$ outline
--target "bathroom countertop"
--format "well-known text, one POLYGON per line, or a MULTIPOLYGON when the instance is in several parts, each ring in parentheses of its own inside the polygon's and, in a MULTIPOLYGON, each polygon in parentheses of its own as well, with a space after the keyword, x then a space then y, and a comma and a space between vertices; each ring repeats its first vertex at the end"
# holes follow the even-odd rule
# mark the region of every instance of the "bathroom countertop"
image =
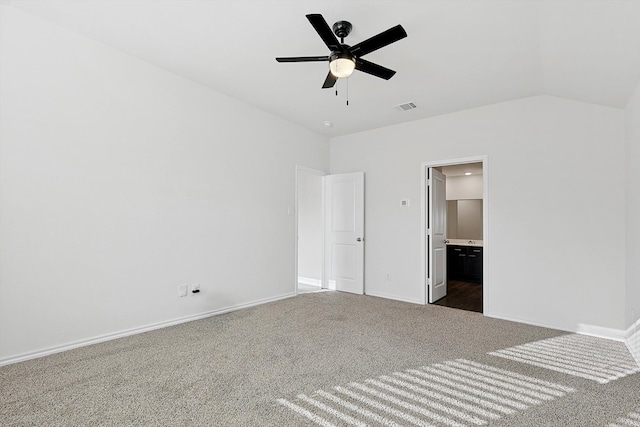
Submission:
POLYGON ((483 247, 483 240, 458 239, 448 239, 448 245, 469 246, 483 247))

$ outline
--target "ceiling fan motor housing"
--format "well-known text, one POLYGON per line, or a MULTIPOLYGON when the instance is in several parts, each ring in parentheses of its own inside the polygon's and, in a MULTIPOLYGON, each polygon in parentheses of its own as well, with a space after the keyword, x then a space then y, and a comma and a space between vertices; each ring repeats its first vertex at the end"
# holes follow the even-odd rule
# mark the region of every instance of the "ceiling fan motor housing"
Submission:
POLYGON ((353 56, 353 55, 348 52, 343 52, 335 51, 337 52, 332 52, 330 56, 329 57, 329 61, 332 62, 340 58, 348 59, 355 62, 353 56))
POLYGON ((342 40, 343 39, 349 35, 352 29, 352 25, 350 22, 346 21, 336 21, 338 22, 334 23, 332 27, 334 34, 342 40))

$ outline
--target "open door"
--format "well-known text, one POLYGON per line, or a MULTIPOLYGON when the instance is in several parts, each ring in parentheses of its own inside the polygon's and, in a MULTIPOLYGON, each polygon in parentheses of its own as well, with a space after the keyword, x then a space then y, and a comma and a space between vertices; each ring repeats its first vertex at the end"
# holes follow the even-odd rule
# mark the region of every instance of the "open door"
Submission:
POLYGON ((325 273, 328 288, 358 294, 364 294, 364 172, 331 175, 325 176, 325 205, 326 209, 325 222, 325 273))
POLYGON ((428 220, 427 229, 428 285, 428 302, 433 303, 447 295, 446 266, 446 176, 442 173, 432 167, 428 168, 427 187, 428 191, 427 204, 427 210, 428 220))

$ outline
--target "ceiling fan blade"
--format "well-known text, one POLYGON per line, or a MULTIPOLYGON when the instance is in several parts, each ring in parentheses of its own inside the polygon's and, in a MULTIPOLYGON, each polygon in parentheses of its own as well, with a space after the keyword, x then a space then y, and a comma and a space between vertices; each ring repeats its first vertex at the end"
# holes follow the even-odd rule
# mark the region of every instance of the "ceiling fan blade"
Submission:
POLYGON ((322 87, 324 89, 328 88, 332 88, 335 84, 337 79, 331 72, 329 72, 326 78, 322 87))
POLYGON ((387 68, 360 58, 356 58, 356 69, 363 72, 388 80, 395 75, 396 71, 387 68))
POLYGON ((323 41, 331 51, 342 51, 343 49, 340 44, 338 40, 329 26, 326 21, 321 14, 308 14, 306 16, 309 21, 323 41))
POLYGON ((404 38, 407 37, 407 33, 401 25, 397 25, 368 39, 353 46, 348 50, 354 55, 360 57, 379 49, 404 38))
POLYGON ((306 57, 278 57, 277 56, 276 61, 281 62, 312 62, 327 61, 329 60, 329 56, 308 56, 306 57))

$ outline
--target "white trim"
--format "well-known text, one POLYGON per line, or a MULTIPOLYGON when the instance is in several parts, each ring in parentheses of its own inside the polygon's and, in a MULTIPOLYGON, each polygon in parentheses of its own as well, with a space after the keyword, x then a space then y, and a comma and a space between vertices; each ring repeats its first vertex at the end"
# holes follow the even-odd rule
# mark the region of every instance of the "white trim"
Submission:
POLYGON ((393 300, 410 303, 422 305, 424 305, 423 301, 419 299, 410 299, 396 296, 382 293, 368 293, 368 292, 364 295, 375 297, 383 298, 393 300))
POLYGON ((634 335, 634 331, 636 333, 640 332, 640 317, 637 321, 628 328, 627 329, 625 335, 627 339, 632 337, 634 335))
POLYGON ((165 321, 111 333, 98 336, 40 350, 0 359, 0 366, 3 366, 62 352, 103 342, 151 331, 192 321, 199 320, 233 311, 267 303, 285 299, 296 296, 295 292, 274 297, 258 300, 196 314, 165 321))
POLYGON ((321 287, 322 285, 322 281, 321 279, 317 279, 299 276, 298 277, 297 283, 302 284, 313 286, 321 287))
POLYGON ((494 318, 496 319, 509 321, 519 323, 540 327, 562 331, 571 333, 575 333, 577 331, 566 328, 557 326, 558 325, 552 325, 544 322, 534 321, 527 319, 516 318, 499 314, 492 313, 490 314, 485 314, 486 317, 494 318))
POLYGON ((421 167, 421 216, 420 257, 421 291, 421 304, 427 304, 428 293, 427 288, 428 284, 428 273, 426 260, 427 248, 427 244, 426 237, 427 229, 426 225, 427 221, 427 210, 426 206, 427 200, 427 185, 428 173, 426 164, 422 162, 421 167))
MULTIPOLYGON (((299 204, 298 191, 298 181, 299 173, 303 172, 322 177, 322 191, 321 189, 322 207, 323 233, 324 235, 325 222, 325 182, 324 178, 327 174, 326 172, 295 164, 295 183, 294 206, 295 206, 294 221, 294 290, 297 294, 298 290, 298 283, 305 283, 303 282, 299 282, 300 279, 298 275, 298 242, 299 238, 298 221, 299 204)), ((321 288, 325 288, 328 286, 322 286, 325 280, 324 265, 324 246, 321 251, 321 273, 320 284, 321 288)), ((324 245, 324 237, 322 240, 322 245, 324 245)))
POLYGON ((621 342, 625 342, 626 336, 626 331, 624 330, 584 324, 578 324, 577 329, 575 332, 579 334, 592 336, 602 338, 608 339, 621 342))
POLYGON ((487 317, 520 323, 572 333, 591 336, 621 342, 625 342, 625 338, 627 333, 623 330, 583 324, 579 324, 576 328, 568 328, 541 322, 517 318, 496 314, 485 314, 487 317))
POLYGON ((639 367, 640 365, 640 319, 639 319, 626 330, 626 338, 625 343, 631 354, 635 360, 639 367))
POLYGON ((421 163, 421 252, 421 296, 422 304, 428 303, 426 254, 427 256, 426 228, 427 216, 426 202, 426 181, 428 174, 426 168, 471 163, 482 162, 483 174, 483 285, 483 315, 490 315, 491 300, 489 274, 489 257, 490 253, 488 249, 489 245, 489 216, 488 212, 489 200, 489 187, 488 183, 489 175, 488 155, 470 156, 469 157, 436 161, 424 162, 421 163))

